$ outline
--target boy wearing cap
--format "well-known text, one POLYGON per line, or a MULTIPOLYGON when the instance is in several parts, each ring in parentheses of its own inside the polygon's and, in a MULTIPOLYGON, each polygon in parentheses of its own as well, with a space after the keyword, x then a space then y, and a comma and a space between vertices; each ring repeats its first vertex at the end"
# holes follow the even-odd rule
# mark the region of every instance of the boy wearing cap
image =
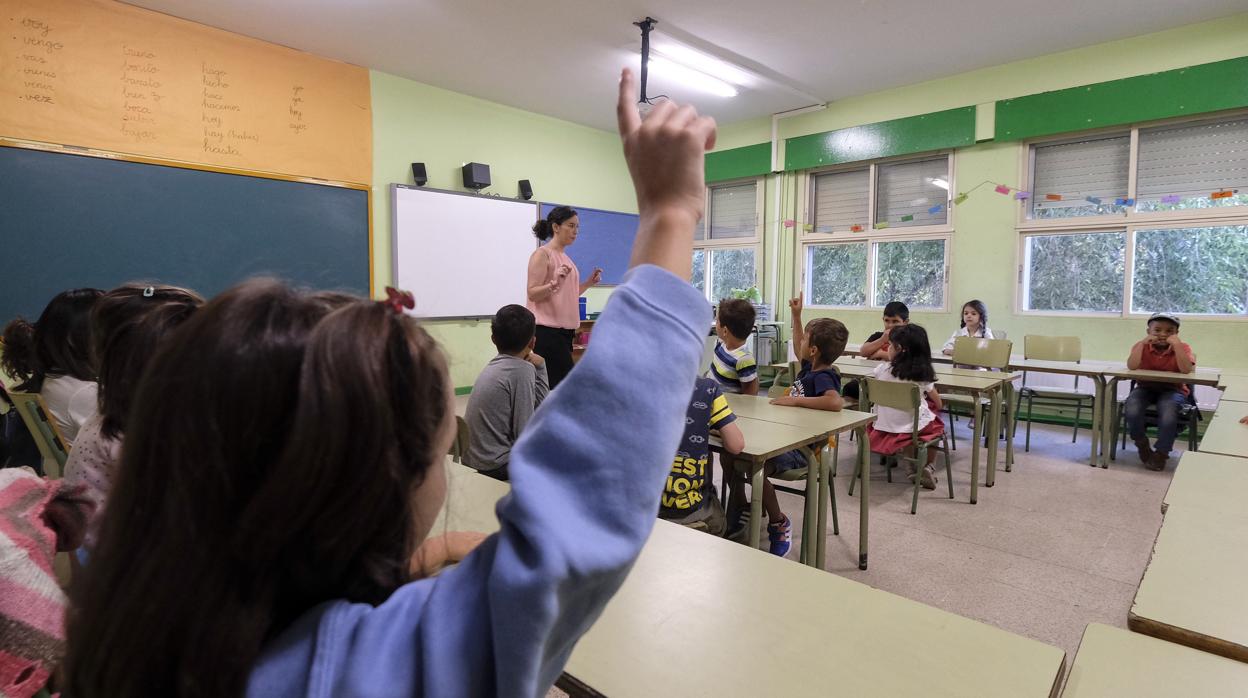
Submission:
MULTIPOLYGON (((1139 381, 1125 402, 1125 411, 1128 428, 1142 462, 1151 470, 1163 471, 1177 433, 1180 407, 1187 402, 1189 387, 1181 383, 1164 383, 1139 381), (1145 411, 1149 405, 1156 406, 1158 438, 1151 448, 1146 434, 1145 411)), ((1166 371, 1187 374, 1194 370, 1196 359, 1191 347, 1179 339, 1180 320, 1175 315, 1160 312, 1152 315, 1147 324, 1147 336, 1133 345, 1126 366, 1132 370, 1166 371)))

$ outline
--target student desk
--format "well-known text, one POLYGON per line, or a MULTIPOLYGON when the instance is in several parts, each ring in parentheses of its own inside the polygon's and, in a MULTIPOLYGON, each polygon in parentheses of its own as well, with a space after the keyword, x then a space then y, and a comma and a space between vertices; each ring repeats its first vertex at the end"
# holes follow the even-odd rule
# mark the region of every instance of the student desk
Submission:
POLYGON ((1240 507, 1220 512, 1204 505, 1196 507, 1174 503, 1168 507, 1149 562, 1135 597, 1128 619, 1129 627, 1135 631, 1248 663, 1248 594, 1244 594, 1244 580, 1248 578, 1248 518, 1240 507))
MULTIPOLYGON (((815 546, 807 547, 806 562, 822 569, 825 563, 827 518, 827 511, 831 484, 828 470, 818 457, 818 451, 829 436, 853 430, 857 432, 859 465, 865 468, 869 454, 866 444, 865 426, 876 419, 873 414, 848 410, 835 412, 788 406, 773 406, 767 397, 727 394, 726 398, 744 432, 747 428, 757 433, 768 431, 757 425, 747 424, 746 420, 798 427, 820 433, 820 438, 813 450, 817 467, 807 471, 817 473, 818 496, 812 494, 809 473, 807 480, 806 510, 803 525, 808 533, 817 531, 817 535, 803 534, 803 544, 815 546), (812 528, 811 521, 816 521, 817 528, 812 528), (811 517, 812 509, 817 514, 811 517)), ((864 490, 864 494, 860 501, 860 544, 859 567, 865 570, 867 564, 868 490, 864 490)), ((761 529, 753 523, 761 522, 761 465, 754 473, 751 496, 751 529, 761 529)), ((746 451, 754 449, 749 433, 745 433, 746 451)), ((757 540, 751 546, 757 547, 757 540)))
MULTIPOLYGON (((1181 456, 1161 505, 1163 514, 1173 505, 1191 508, 1204 508, 1209 511, 1226 513, 1243 511, 1243 493, 1248 490, 1248 459, 1200 451, 1196 452, 1186 452, 1181 456)), ((1248 426, 1237 425, 1247 432, 1248 426)), ((1248 511, 1243 516, 1248 520, 1248 511)))
POLYGON ((1105 403, 1102 409, 1102 430, 1101 441, 1102 451, 1100 461, 1102 467, 1108 467, 1108 447, 1113 437, 1113 429, 1119 418, 1117 399, 1117 384, 1123 380, 1202 385, 1216 387, 1219 381, 1219 373, 1213 370, 1197 368, 1193 373, 1185 374, 1175 372, 1127 369, 1123 364, 1111 364, 1102 373, 1106 382, 1105 403))
MULTIPOLYGON (((988 433, 996 435, 1000 428, 1000 411, 997 407, 1004 391, 1004 385, 1015 379, 1015 374, 952 368, 947 367, 936 373, 936 384, 938 388, 971 393, 975 398, 989 398, 992 402, 988 433)), ((970 503, 977 503, 979 472, 979 444, 982 437, 982 414, 980 400, 976 399, 974 403, 974 418, 972 458, 972 475, 970 503)), ((871 377, 879 361, 850 357, 842 357, 833 364, 843 375, 858 378, 871 377)), ((997 439, 992 437, 988 442, 988 472, 985 483, 987 487, 993 486, 995 482, 997 439)), ((1013 453, 1007 438, 1007 456, 1013 453)), ((868 470, 864 470, 862 482, 866 483, 868 470)))
POLYGON ((1011 357, 1008 367, 1012 370, 1067 375, 1090 379, 1094 388, 1092 420, 1090 442, 1090 465, 1107 467, 1100 454, 1100 439, 1103 428, 1102 424, 1106 383, 1103 373, 1111 364, 1091 361, 1077 363, 1018 358, 1011 357))
POLYGON ((1248 665, 1210 654, 1121 629, 1095 623, 1087 626, 1062 693, 1063 698, 1169 698, 1173 696, 1200 696, 1204 698, 1227 698, 1244 695, 1248 682, 1248 665))
POLYGON ((1200 451, 1248 459, 1248 425, 1240 424, 1239 420, 1248 414, 1248 402, 1240 402, 1223 400, 1219 404, 1200 442, 1200 451))
POLYGON ((1222 394, 1220 398, 1223 401, 1248 402, 1248 377, 1222 375, 1220 378, 1221 385, 1224 386, 1222 394))

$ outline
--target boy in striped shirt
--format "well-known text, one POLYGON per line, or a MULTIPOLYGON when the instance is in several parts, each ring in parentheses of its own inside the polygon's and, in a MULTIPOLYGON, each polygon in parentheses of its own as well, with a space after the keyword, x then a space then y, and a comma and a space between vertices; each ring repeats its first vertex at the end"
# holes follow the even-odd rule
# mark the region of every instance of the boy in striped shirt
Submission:
POLYGON ((719 341, 715 349, 709 374, 725 393, 758 394, 758 376, 756 359, 744 345, 753 330, 755 319, 754 307, 745 299, 724 299, 720 303, 716 319, 716 331, 719 341))

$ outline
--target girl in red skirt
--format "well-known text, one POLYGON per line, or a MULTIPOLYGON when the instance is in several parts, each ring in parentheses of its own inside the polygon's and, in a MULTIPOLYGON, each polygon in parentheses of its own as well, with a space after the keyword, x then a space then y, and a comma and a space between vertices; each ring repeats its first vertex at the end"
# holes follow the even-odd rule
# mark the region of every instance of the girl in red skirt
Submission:
MULTIPOLYGON (((934 385, 935 373, 932 366, 929 340, 923 327, 913 324, 896 327, 890 335, 887 363, 882 363, 874 370, 874 377, 880 380, 916 383, 923 392, 925 398, 920 404, 917 427, 920 439, 928 442, 944 433, 943 421, 938 416, 942 408, 940 397, 934 385)), ((914 416, 910 411, 876 405, 872 409, 877 415, 877 421, 867 428, 871 451, 883 455, 894 455, 904 450, 908 457, 915 458, 915 446, 913 442, 914 416)), ((919 477, 921 486, 929 490, 935 488, 937 481, 932 464, 938 449, 932 448, 927 451, 927 461, 919 477)), ((912 461, 909 465, 912 480, 916 475, 912 461)))

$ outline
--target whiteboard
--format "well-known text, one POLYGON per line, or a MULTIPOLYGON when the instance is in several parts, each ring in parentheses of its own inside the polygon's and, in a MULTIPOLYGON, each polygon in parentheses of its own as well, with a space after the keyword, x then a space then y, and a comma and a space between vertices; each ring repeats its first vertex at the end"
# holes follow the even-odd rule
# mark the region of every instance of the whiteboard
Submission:
POLYGON ((505 304, 526 304, 527 264, 538 243, 531 230, 537 218, 537 203, 466 193, 391 184, 393 277, 397 287, 412 292, 416 302, 415 315, 428 318, 491 317, 505 304))

